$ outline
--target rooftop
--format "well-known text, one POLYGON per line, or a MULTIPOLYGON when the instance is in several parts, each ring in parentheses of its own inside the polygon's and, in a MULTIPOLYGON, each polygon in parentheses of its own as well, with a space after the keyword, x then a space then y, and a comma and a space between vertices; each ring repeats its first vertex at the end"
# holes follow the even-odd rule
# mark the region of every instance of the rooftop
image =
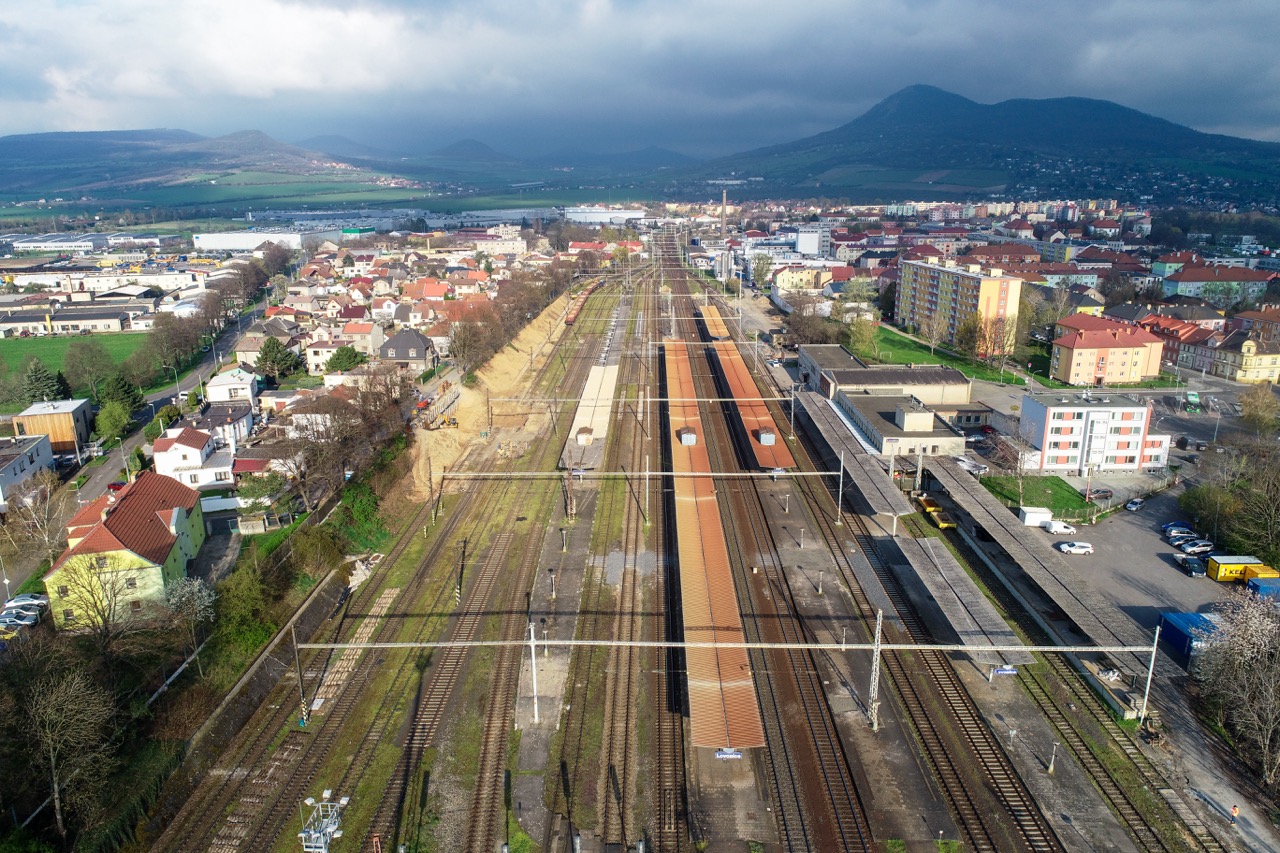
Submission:
POLYGON ((1054 408, 1066 406, 1077 408, 1147 408, 1149 404, 1146 400, 1135 395, 1115 393, 1087 393, 1075 394, 1064 392, 1040 392, 1025 394, 1023 398, 1049 408, 1054 408))
POLYGON ((90 402, 86 399, 73 399, 69 400, 47 401, 34 403, 20 413, 18 417, 60 414, 68 414, 76 411, 82 406, 87 406, 90 402))
POLYGON ((38 443, 47 437, 43 435, 29 435, 27 436, 15 436, 5 440, 0 440, 0 468, 4 468, 10 463, 26 453, 38 443))
POLYGON ((821 370, 831 370, 855 368, 866 368, 865 364, 842 346, 837 344, 807 344, 800 347, 800 353, 812 360, 821 370))
POLYGON ((886 438, 921 437, 929 436, 944 438, 955 438, 959 432, 948 425, 929 409, 912 396, 851 394, 846 394, 845 399, 860 412, 881 436, 886 438), (899 406, 914 411, 928 412, 933 415, 932 422, 933 428, 927 431, 905 431, 896 424, 896 414, 899 406))

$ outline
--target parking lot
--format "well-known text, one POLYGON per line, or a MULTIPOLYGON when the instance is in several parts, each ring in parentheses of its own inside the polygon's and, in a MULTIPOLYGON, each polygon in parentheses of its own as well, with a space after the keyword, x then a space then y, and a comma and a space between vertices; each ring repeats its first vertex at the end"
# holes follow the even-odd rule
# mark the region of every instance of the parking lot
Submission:
POLYGON ((1052 536, 1044 531, 1037 532, 1056 544, 1063 541, 1084 541, 1096 546, 1093 556, 1064 556, 1094 589, 1148 631, 1153 631, 1163 610, 1201 611, 1225 595, 1230 586, 1219 584, 1205 577, 1191 578, 1172 562, 1174 549, 1162 539, 1160 524, 1184 518, 1176 503, 1182 487, 1178 486, 1150 498, 1141 510, 1132 512, 1121 509, 1093 525, 1078 526, 1075 536, 1052 536))

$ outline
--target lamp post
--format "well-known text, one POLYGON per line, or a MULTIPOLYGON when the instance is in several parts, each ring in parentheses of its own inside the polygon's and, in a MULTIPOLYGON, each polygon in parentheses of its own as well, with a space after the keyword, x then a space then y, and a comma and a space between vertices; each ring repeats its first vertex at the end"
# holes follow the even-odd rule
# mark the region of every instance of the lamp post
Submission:
POLYGON ((164 369, 171 370, 174 372, 175 380, 175 397, 174 404, 178 405, 181 395, 179 380, 179 372, 176 366, 171 366, 167 364, 163 364, 164 369))
POLYGON ((4 565, 3 557, 0 555, 0 570, 3 574, 3 581, 5 589, 5 600, 6 602, 10 600, 10 580, 7 574, 7 569, 4 565))

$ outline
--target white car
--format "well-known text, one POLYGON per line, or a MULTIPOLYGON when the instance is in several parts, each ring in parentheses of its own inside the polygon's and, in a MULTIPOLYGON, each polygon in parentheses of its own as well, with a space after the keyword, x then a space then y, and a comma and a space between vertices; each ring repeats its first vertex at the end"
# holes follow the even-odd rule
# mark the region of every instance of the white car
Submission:
POLYGON ((23 593, 15 596, 7 601, 4 606, 7 608, 13 606, 34 606, 42 608, 48 608, 49 604, 49 599, 47 595, 36 594, 32 593, 23 593))
POLYGON ((1145 500, 1141 498, 1135 498, 1125 503, 1125 509, 1128 511, 1135 512, 1141 510, 1145 504, 1145 500))
POLYGON ((38 616, 24 614, 12 611, 0 614, 0 626, 9 627, 29 627, 38 624, 39 620, 38 616))
POLYGON ((1086 542, 1064 542, 1057 546, 1059 550, 1065 554, 1082 555, 1090 555, 1094 553, 1094 546, 1086 542))

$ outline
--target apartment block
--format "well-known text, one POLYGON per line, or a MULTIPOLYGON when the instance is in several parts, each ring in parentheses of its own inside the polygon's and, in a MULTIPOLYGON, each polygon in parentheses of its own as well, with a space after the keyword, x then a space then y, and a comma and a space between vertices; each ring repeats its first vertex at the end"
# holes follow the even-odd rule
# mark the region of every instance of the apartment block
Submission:
POLYGON ((1073 314, 1058 321, 1052 346, 1051 375, 1057 380, 1074 385, 1098 385, 1133 384, 1159 376, 1163 347, 1162 339, 1145 328, 1087 314, 1073 314))
POLYGON ((940 342, 954 347, 958 330, 968 317, 976 314, 986 323, 997 323, 1004 328, 1016 328, 1022 281, 998 268, 985 269, 979 264, 960 264, 948 258, 940 262, 904 261, 901 266, 895 304, 895 316, 898 324, 911 329, 937 328, 941 333, 940 342))
POLYGON ((1090 472, 1139 472, 1163 469, 1167 464, 1171 436, 1151 434, 1152 412, 1149 404, 1136 397, 1100 394, 1064 395, 1048 393, 1023 395, 1019 436, 1035 451, 1024 456, 1026 469, 1051 474, 1085 476, 1090 472))

